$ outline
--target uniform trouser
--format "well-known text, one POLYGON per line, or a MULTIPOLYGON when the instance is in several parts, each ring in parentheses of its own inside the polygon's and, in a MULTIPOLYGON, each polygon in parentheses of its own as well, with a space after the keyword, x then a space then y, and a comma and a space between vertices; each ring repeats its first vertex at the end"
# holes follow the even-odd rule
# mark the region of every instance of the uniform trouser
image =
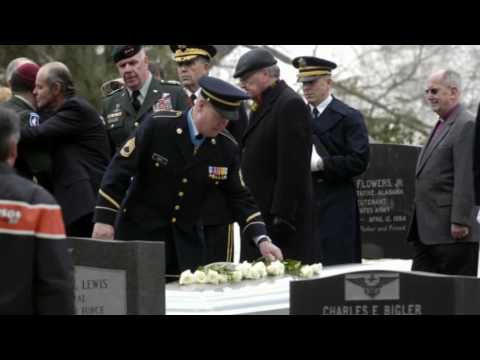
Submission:
POLYGON ((451 275, 477 276, 478 253, 479 249, 478 243, 462 243, 448 244, 426 245, 416 241, 413 242, 414 250, 414 256, 413 260, 412 271, 420 271, 451 275))
POLYGON ((93 213, 90 213, 74 221, 66 226, 66 230, 67 236, 72 237, 90 238, 92 236, 93 228, 93 213))
POLYGON ((234 258, 234 247, 233 224, 222 224, 220 225, 199 225, 204 234, 206 246, 206 262, 207 264, 215 262, 233 262, 234 258))

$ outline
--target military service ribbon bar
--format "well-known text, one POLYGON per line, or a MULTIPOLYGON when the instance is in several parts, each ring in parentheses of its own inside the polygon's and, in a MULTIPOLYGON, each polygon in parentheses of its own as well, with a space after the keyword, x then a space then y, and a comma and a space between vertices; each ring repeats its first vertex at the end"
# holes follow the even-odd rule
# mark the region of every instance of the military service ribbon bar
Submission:
POLYGON ((228 168, 226 167, 219 167, 209 166, 209 176, 211 179, 218 180, 226 180, 228 175, 228 168))

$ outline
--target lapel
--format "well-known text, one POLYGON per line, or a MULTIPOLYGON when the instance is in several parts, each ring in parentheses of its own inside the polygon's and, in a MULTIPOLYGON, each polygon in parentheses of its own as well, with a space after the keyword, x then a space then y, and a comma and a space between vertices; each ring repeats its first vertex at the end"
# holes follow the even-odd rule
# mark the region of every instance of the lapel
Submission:
POLYGON ((131 102, 130 97, 126 88, 122 92, 120 100, 120 105, 123 110, 129 115, 131 116, 135 116, 135 111, 131 102))
POLYGON ((263 102, 256 111, 251 114, 248 126, 243 136, 242 140, 243 144, 247 137, 260 122, 272 109, 276 100, 280 96, 287 85, 283 80, 279 80, 275 85, 265 91, 262 100, 263 102))
POLYGON ((327 131, 333 127, 343 118, 346 113, 344 109, 341 105, 342 105, 334 96, 332 101, 322 113, 316 121, 314 118, 314 122, 313 126, 317 133, 321 134, 327 131))
POLYGON ((175 133, 176 143, 182 154, 186 163, 187 164, 191 164, 193 157, 193 144, 191 143, 188 126, 187 119, 187 112, 185 112, 180 120, 176 123, 174 128, 175 133))
POLYGON ((422 150, 419 156, 419 161, 416 170, 416 175, 418 175, 421 171, 429 159, 432 155, 434 151, 447 136, 450 131, 452 126, 457 118, 463 110, 462 104, 460 105, 457 110, 453 113, 445 123, 440 135, 438 135, 432 140, 434 133, 435 127, 431 132, 426 145, 422 150))
POLYGON ((187 163, 186 169, 188 169, 195 166, 203 163, 212 159, 212 156, 217 146, 217 138, 207 138, 202 145, 198 150, 197 155, 193 156, 192 160, 188 165, 187 163))

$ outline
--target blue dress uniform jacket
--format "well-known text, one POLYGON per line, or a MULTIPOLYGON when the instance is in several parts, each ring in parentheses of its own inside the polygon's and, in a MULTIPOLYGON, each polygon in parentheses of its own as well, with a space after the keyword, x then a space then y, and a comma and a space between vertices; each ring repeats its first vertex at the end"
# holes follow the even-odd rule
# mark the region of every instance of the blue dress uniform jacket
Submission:
POLYGON ((46 121, 37 127, 25 128, 21 131, 22 142, 50 142, 53 147, 52 151, 53 169, 53 181, 54 195, 62 208, 65 224, 67 225, 84 216, 93 213, 100 184, 104 173, 109 163, 110 157, 110 150, 107 135, 99 114, 87 101, 80 97, 73 97, 66 100, 64 104, 46 121))
POLYGON ((72 258, 68 251, 68 246, 65 236, 65 231, 60 208, 55 202, 51 195, 42 188, 15 174, 13 170, 2 163, 0 167, 0 314, 4 315, 55 314, 74 314, 74 287, 72 258))
MULTIPOLYGON (((262 94, 262 102, 250 117, 249 125, 243 137, 242 171, 246 184, 259 206, 267 225, 268 230, 275 244, 281 248, 285 257, 310 263, 319 261, 316 249, 316 244, 312 242, 312 183, 310 173, 310 160, 312 148, 312 132, 310 115, 307 107, 302 98, 286 85, 285 81, 280 81, 262 94), (285 219, 297 229, 294 233, 284 234, 274 230, 273 221, 275 216, 285 219)), ((252 247, 248 244, 242 244, 242 255, 251 261, 256 256, 251 253, 252 247)))
POLYGON ((244 235, 250 239, 255 236, 265 234, 265 225, 252 197, 245 188, 240 173, 236 146, 228 135, 220 135, 215 138, 205 140, 195 155, 190 138, 186 113, 159 112, 148 116, 132 137, 113 159, 103 179, 95 215, 95 222, 115 225, 116 240, 138 240, 165 241, 167 257, 167 273, 174 262, 178 262, 178 271, 195 268, 205 263, 205 248, 201 238, 196 236, 190 230, 189 236, 179 236, 179 229, 194 228, 202 214, 203 206, 211 191, 216 188, 227 194, 228 204, 235 218, 243 228, 244 235))
POLYGON ((181 86, 152 78, 146 97, 140 109, 137 113, 133 106, 127 89, 123 88, 113 93, 104 99, 102 112, 113 152, 119 150, 129 138, 142 121, 145 115, 150 113, 158 107, 164 110, 174 110, 183 111, 188 108, 188 99, 181 86))
POLYGON ((314 227, 315 241, 319 241, 322 246, 322 261, 324 265, 331 265, 349 263, 356 263, 361 261, 361 235, 356 190, 353 178, 360 175, 366 170, 369 160, 369 144, 368 133, 361 113, 335 98, 318 118, 313 120, 313 142, 318 153, 324 161, 324 170, 312 173, 314 188, 314 227))

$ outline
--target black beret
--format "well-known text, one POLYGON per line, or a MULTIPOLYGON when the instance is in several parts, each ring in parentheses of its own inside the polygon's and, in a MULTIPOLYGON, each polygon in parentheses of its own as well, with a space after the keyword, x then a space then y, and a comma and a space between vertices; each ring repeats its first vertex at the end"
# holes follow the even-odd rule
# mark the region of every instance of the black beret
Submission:
POLYGON ((235 69, 234 78, 239 78, 252 71, 258 70, 272 66, 278 63, 274 56, 267 50, 262 48, 258 48, 250 51, 241 56, 237 64, 235 69))
POLYGON ((292 64, 295 68, 299 69, 298 78, 298 82, 309 82, 314 80, 322 76, 331 75, 332 70, 334 70, 338 65, 333 62, 320 58, 309 56, 296 57, 298 58, 293 59, 292 64))
POLYGON ((202 97, 211 103, 217 112, 221 114, 226 118, 233 121, 238 120, 238 111, 240 108, 242 100, 250 99, 249 95, 245 92, 237 87, 229 83, 217 78, 206 76, 204 76, 199 79, 199 85, 201 88, 202 97))
POLYGON ((203 56, 210 60, 217 54, 217 48, 213 45, 169 45, 171 50, 174 54, 175 58, 175 61, 179 63, 191 60, 199 56, 203 56))
POLYGON ((114 45, 113 51, 112 52, 112 56, 114 63, 116 63, 120 61, 131 57, 135 55, 140 52, 140 51, 143 47, 143 45, 114 45))

